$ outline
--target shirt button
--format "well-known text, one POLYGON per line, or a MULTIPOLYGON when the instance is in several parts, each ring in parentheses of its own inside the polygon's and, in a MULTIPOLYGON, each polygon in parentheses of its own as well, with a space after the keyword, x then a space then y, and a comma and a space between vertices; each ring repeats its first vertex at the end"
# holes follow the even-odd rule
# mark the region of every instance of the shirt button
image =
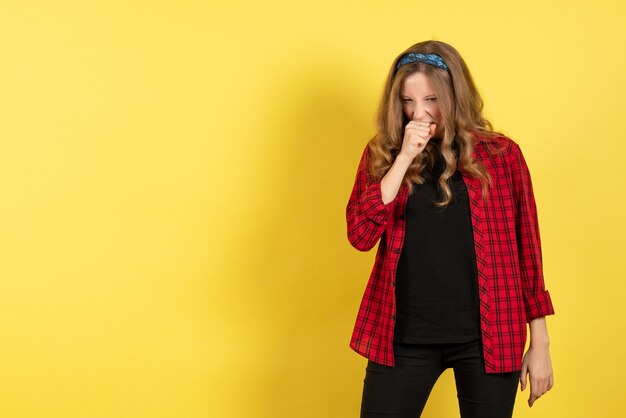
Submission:
POLYGON ((391 283, 391 286, 395 288, 396 286, 396 285, 395 281, 391 283))
POLYGON ((392 251, 396 254, 398 254, 402 251, 399 249, 395 249, 392 251))
POLYGON ((394 315, 391 316, 392 321, 395 321, 396 320, 396 316, 394 315))

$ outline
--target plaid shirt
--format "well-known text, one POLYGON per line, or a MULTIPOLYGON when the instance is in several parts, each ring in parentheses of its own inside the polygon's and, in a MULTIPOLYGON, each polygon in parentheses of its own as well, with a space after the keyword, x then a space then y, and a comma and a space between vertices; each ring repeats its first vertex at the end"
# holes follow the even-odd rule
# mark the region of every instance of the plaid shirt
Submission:
MULTIPOLYGON (((530 174, 518 144, 506 137, 498 138, 504 148, 502 153, 491 153, 478 137, 472 157, 483 163, 491 175, 492 183, 487 199, 483 200, 480 180, 462 174, 468 191, 478 274, 481 333, 486 373, 499 373, 520 370, 527 334, 526 323, 535 318, 555 314, 550 297, 544 286, 540 237, 530 174)), ((348 240, 359 251, 370 251, 380 240, 374 265, 359 310, 350 345, 352 349, 372 361, 394 367, 393 340, 396 309, 395 286, 396 269, 404 241, 405 221, 404 213, 408 196, 408 187, 403 183, 395 199, 386 205, 382 201, 380 181, 370 182, 367 174, 369 150, 367 146, 362 155, 346 211, 348 240)))

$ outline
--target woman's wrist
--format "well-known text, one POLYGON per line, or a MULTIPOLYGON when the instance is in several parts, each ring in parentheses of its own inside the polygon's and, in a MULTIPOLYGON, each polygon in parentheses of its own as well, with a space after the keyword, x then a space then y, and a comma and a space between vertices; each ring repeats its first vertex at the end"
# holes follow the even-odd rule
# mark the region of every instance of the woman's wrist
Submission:
POLYGON ((544 342, 544 340, 540 341, 534 340, 531 337, 530 345, 529 343, 530 348, 537 349, 542 349, 548 350, 549 348, 549 340, 546 339, 544 342))
POLYGON ((530 348, 547 349, 550 343, 547 328, 546 321, 545 317, 540 317, 534 319, 530 321, 529 325, 530 329, 530 348))

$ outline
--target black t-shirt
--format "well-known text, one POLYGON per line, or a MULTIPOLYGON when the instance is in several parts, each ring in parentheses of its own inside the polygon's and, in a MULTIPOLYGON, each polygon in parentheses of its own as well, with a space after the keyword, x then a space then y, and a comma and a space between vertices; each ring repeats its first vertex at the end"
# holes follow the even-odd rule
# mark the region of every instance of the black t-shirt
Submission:
POLYGON ((397 312, 394 341, 408 343, 446 343, 465 342, 480 338, 479 310, 476 262, 468 195, 461 173, 457 170, 448 182, 454 197, 449 205, 442 208, 433 205, 442 198, 437 180, 445 167, 443 158, 438 151, 433 171, 424 173, 425 182, 420 185, 415 184, 406 204, 406 229, 404 244, 397 268, 396 287, 397 312))

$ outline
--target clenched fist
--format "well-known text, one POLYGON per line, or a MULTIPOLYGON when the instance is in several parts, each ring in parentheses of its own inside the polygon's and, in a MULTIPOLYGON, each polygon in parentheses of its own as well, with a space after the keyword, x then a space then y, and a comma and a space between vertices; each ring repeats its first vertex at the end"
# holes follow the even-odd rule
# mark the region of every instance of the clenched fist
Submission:
POLYGON ((401 154, 412 160, 424 150, 428 142, 434 134, 436 130, 436 126, 434 122, 426 122, 410 121, 405 128, 403 143, 400 153, 401 154))

